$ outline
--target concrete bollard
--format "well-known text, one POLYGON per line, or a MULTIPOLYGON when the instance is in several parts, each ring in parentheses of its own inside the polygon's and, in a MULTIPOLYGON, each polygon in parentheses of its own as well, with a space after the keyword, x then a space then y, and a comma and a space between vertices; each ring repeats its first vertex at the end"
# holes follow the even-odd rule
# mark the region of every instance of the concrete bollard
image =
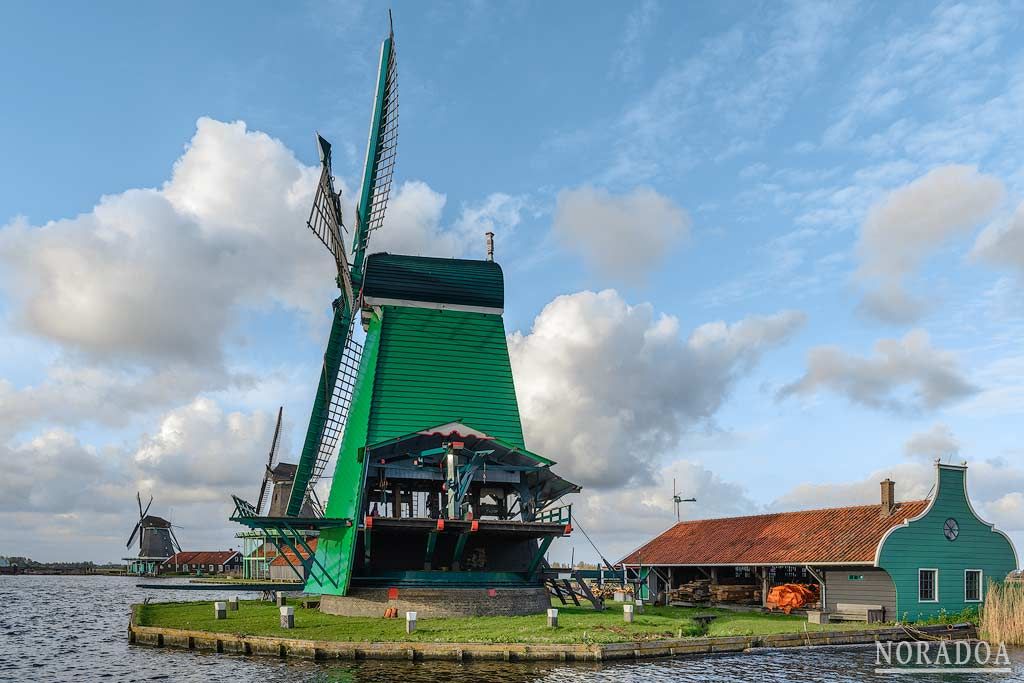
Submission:
POLYGON ((294 607, 290 606, 282 606, 280 609, 280 624, 281 628, 290 629, 294 628, 294 607))
POLYGON ((214 603, 215 611, 215 619, 219 620, 227 618, 227 603, 220 601, 214 603))
POLYGON ((558 628, 558 608, 549 608, 547 611, 547 626, 553 628, 558 628))
POLYGON ((276 591, 275 596, 276 606, 283 607, 286 603, 286 598, 284 593, 280 591, 276 591))
POLYGON ((621 591, 615 591, 613 595, 613 600, 616 602, 625 602, 625 593, 621 591))
POLYGON ((417 616, 417 612, 409 611, 406 614, 406 633, 413 633, 416 628, 417 616))
POLYGON ((627 623, 633 623, 634 619, 634 605, 628 604, 624 604, 623 607, 624 621, 627 623))
POLYGON ((235 596, 228 599, 227 608, 230 611, 238 611, 239 607, 239 597, 235 596))
POLYGON ((643 600, 636 600, 634 603, 634 611, 636 614, 640 614, 644 613, 644 604, 643 600))

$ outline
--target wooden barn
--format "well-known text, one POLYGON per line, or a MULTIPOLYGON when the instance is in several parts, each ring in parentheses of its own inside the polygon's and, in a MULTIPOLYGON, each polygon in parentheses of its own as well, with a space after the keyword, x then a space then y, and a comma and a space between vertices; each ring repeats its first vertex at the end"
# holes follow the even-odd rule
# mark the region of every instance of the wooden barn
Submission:
POLYGON ((878 504, 680 522, 629 554, 622 562, 629 571, 645 580, 650 595, 699 603, 743 603, 764 605, 772 586, 788 583, 809 583, 818 587, 820 601, 812 606, 837 618, 912 621, 981 605, 988 581, 1002 582, 1020 563, 1010 538, 977 516, 966 493, 966 467, 936 463, 936 482, 928 500, 896 502, 894 481, 881 481, 881 496, 878 504))

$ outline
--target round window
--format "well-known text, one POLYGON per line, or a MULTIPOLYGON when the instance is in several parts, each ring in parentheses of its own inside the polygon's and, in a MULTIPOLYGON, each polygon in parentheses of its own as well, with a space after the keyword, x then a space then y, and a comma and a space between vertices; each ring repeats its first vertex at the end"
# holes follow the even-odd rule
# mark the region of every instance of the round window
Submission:
POLYGON ((943 531, 946 538, 951 541, 955 540, 957 538, 959 531, 958 523, 954 518, 948 518, 944 524, 943 531))

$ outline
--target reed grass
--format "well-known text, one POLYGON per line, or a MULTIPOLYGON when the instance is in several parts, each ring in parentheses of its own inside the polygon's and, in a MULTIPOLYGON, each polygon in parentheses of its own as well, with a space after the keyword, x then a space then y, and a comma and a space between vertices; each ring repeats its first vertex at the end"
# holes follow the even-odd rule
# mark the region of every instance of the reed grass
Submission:
POLYGON ((981 614, 980 629, 982 637, 991 642, 1020 646, 1024 645, 1024 582, 1016 581, 1008 581, 1001 583, 989 581, 986 598, 981 614))

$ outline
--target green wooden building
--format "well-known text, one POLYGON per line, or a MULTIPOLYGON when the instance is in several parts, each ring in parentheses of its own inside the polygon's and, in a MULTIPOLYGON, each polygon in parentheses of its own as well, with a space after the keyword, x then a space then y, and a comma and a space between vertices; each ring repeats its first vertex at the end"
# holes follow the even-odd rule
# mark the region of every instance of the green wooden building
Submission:
POLYGON ((887 574, 893 586, 897 618, 912 621, 937 615, 942 612, 953 613, 982 604, 988 580, 1000 582, 1019 566, 1019 558, 1009 537, 978 516, 971 504, 966 488, 967 466, 937 464, 935 489, 928 505, 922 513, 890 529, 878 543, 874 565, 887 574))
POLYGON ((928 499, 897 502, 893 480, 882 481, 880 500, 874 504, 680 522, 627 555, 622 562, 632 576, 641 577, 650 595, 664 595, 692 582, 710 580, 711 584, 746 585, 763 605, 772 586, 788 583, 819 584, 820 601, 807 607, 827 612, 836 618, 871 619, 914 622, 944 613, 951 614, 982 605, 989 581, 1003 582, 1020 564, 1010 537, 979 517, 971 505, 966 488, 967 466, 935 463, 935 484, 928 499))

